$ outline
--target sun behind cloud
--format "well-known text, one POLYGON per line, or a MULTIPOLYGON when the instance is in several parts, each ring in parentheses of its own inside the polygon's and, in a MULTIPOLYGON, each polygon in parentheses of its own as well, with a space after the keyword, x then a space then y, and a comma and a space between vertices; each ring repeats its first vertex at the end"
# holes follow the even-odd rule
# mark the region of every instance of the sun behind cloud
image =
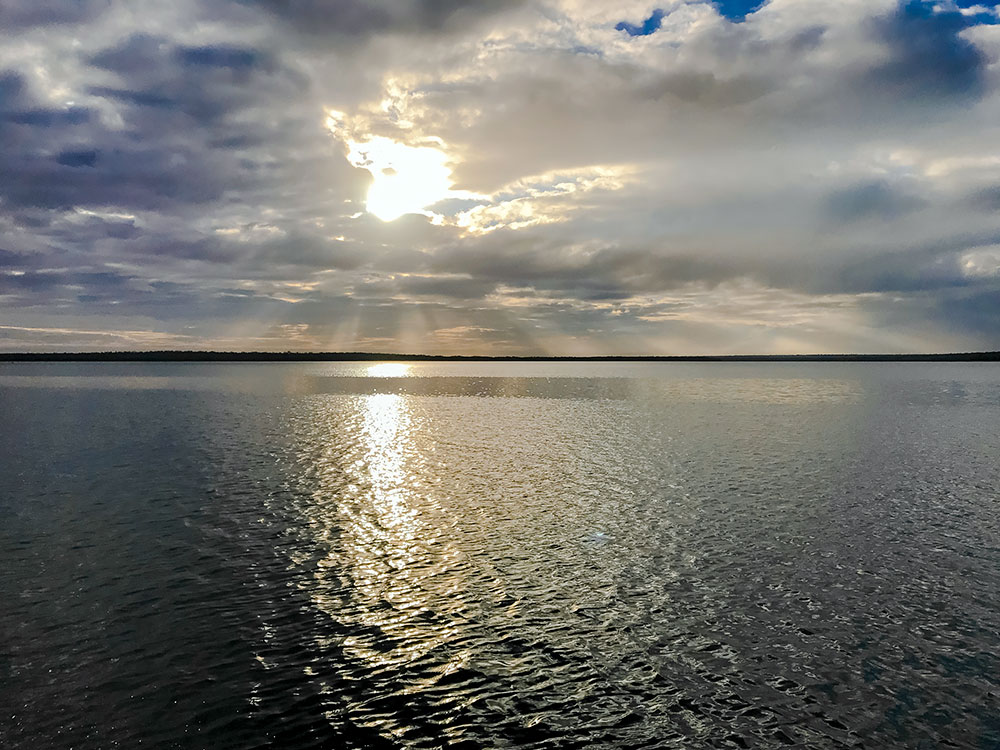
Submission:
POLYGON ((406 214, 425 214, 428 207, 450 196, 451 192, 451 170, 446 164, 448 157, 443 151, 429 146, 410 146, 377 135, 364 143, 349 142, 348 158, 354 166, 366 168, 374 179, 368 192, 366 206, 368 212, 387 222, 392 221, 406 214))
POLYGON ((411 145, 383 136, 359 136, 344 127, 343 113, 329 111, 326 125, 334 135, 343 141, 347 148, 347 159, 353 166, 368 170, 373 179, 367 195, 366 210, 383 221, 390 222, 406 214, 421 214, 432 218, 437 215, 426 209, 448 198, 481 198, 468 192, 452 190, 450 157, 444 150, 433 145, 411 145))

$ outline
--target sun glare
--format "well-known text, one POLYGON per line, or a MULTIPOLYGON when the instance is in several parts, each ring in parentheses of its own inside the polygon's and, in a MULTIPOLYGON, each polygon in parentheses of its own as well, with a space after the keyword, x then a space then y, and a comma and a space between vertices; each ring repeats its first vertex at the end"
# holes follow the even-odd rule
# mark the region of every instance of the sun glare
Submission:
POLYGON ((448 156, 439 149, 427 146, 409 146, 381 136, 376 136, 363 143, 349 141, 348 158, 354 166, 367 169, 374 179, 368 193, 366 207, 368 212, 387 222, 411 213, 426 214, 425 208, 451 195, 451 170, 446 164, 448 156))
POLYGON ((384 362, 367 367, 367 375, 370 377, 403 377, 407 375, 412 367, 409 364, 403 363, 384 362))

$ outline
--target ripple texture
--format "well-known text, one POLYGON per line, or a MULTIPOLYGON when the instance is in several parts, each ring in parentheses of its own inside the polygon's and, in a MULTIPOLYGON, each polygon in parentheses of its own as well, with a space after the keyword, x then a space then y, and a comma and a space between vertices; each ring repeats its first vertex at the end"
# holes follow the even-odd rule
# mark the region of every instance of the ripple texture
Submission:
POLYGON ((4 748, 939 748, 1000 748, 1000 526, 997 522, 1000 442, 1000 374, 988 365, 827 365, 823 368, 711 365, 685 369, 578 364, 548 371, 446 368, 370 379, 354 370, 278 365, 257 372, 240 365, 112 371, 0 371, 0 742, 4 748))

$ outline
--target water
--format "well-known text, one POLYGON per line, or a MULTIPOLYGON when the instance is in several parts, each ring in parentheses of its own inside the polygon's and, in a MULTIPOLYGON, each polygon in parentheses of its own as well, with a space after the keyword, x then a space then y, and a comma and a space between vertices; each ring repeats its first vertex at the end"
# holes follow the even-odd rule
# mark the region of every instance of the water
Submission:
POLYGON ((683 748, 1000 747, 1000 497, 1000 367, 987 363, 603 363, 239 364, 0 364, 0 746, 7 748, 683 748))

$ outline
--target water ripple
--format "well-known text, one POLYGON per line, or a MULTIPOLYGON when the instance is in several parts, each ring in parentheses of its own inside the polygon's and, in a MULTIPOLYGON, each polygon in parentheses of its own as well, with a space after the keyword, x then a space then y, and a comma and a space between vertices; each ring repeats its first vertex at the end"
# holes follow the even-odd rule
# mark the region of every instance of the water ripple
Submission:
POLYGON ((592 378, 498 374, 392 377, 303 372, 290 368, 277 388, 171 379, 171 386, 76 387, 5 387, 0 442, 5 468, 0 503, 0 735, 4 747, 115 747, 577 748, 998 747, 1000 535, 995 520, 1000 382, 979 368, 917 378, 874 369, 843 368, 827 379, 748 370, 737 377, 651 377, 649 367, 592 378))

